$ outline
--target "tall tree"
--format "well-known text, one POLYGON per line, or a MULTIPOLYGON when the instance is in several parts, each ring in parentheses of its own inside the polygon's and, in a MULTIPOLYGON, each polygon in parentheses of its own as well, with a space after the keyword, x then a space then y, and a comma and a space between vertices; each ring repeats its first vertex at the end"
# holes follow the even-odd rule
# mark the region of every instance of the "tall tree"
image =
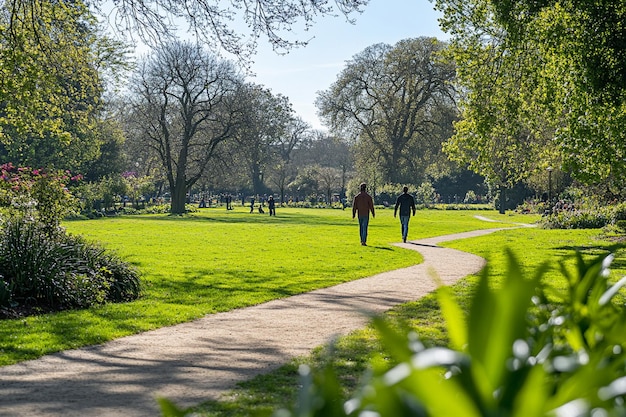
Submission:
POLYGON ((240 112, 236 95, 242 84, 241 78, 232 63, 220 59, 200 47, 189 43, 175 42, 157 50, 143 62, 132 84, 133 117, 131 121, 131 131, 141 135, 134 140, 141 140, 158 155, 167 177, 172 198, 171 211, 175 214, 184 214, 187 194, 204 173, 211 162, 220 143, 233 137, 240 112))
POLYGON ((127 169, 128 162, 124 150, 125 137, 123 129, 117 121, 108 119, 106 120, 98 120, 96 126, 98 130, 98 144, 99 142, 98 156, 85 161, 81 165, 80 172, 84 172, 84 179, 87 181, 97 181, 105 177, 112 175, 120 174, 127 169))
POLYGON ((300 118, 292 115, 288 122, 285 130, 273 145, 276 155, 275 161, 270 168, 269 179, 274 186, 279 190, 281 203, 285 202, 285 194, 288 184, 292 182, 296 177, 298 168, 293 160, 293 153, 300 145, 310 137, 310 126, 300 118))
POLYGON ((332 202, 332 195, 336 192, 343 191, 341 190, 342 184, 342 171, 336 168, 330 167, 319 167, 317 170, 317 180, 318 186, 320 191, 324 193, 326 200, 326 202, 329 206, 332 202))
POLYGON ((274 146, 277 151, 281 161, 288 163, 291 161, 293 151, 305 140, 310 136, 310 125, 301 118, 291 114, 291 116, 287 122, 286 128, 281 136, 278 137, 274 146))
POLYGON ((454 106, 454 91, 451 83, 455 74, 454 64, 442 59, 440 53, 447 45, 434 38, 424 38, 402 40, 394 46, 379 44, 368 47, 349 61, 335 83, 327 90, 320 93, 316 102, 320 115, 328 126, 341 135, 370 143, 379 156, 384 180, 397 183, 413 181, 417 170, 424 171, 429 162, 440 154, 440 142, 447 138, 433 138, 437 124, 441 119, 437 118, 438 113, 454 106))
POLYGON ((239 92, 238 100, 242 109, 238 126, 236 132, 236 137, 238 152, 244 162, 247 169, 253 193, 257 194, 266 192, 264 181, 265 170, 270 168, 278 149, 288 153, 289 143, 282 140, 288 133, 287 128, 292 118, 293 111, 287 98, 281 95, 273 95, 270 90, 253 84, 246 84, 239 92), (277 148, 280 143, 283 147, 277 148))
POLYGON ((460 98, 461 120, 456 123, 456 134, 446 142, 444 149, 455 160, 486 178, 489 183, 500 192, 499 205, 501 213, 505 210, 506 191, 531 174, 541 160, 539 156, 543 143, 542 130, 533 129, 529 116, 537 89, 534 77, 534 68, 543 64, 535 49, 528 45, 522 49, 512 49, 506 31, 496 22, 490 19, 493 14, 493 9, 489 1, 478 0, 460 10, 454 10, 457 26, 468 27, 471 21, 475 29, 465 34, 460 34, 451 40, 450 51, 457 63, 458 83, 462 92, 460 98))
POLYGON ((0 12, 0 155, 17 164, 78 170, 84 167, 85 162, 98 157, 101 144, 107 140, 101 136, 99 116, 102 108, 103 72, 108 68, 120 69, 124 64, 123 51, 120 44, 101 36, 93 16, 82 1, 74 1, 68 4, 44 1, 34 3, 19 0, 12 2, 3 2, 0 12))
POLYGON ((280 195, 280 202, 282 205, 285 201, 285 196, 290 183, 294 181, 298 173, 298 168, 294 163, 281 161, 274 165, 269 173, 268 179, 273 190, 277 190, 280 195))
POLYGON ((352 174, 354 167, 354 161, 349 142, 338 137, 330 135, 326 132, 320 131, 314 131, 307 139, 303 141, 294 156, 294 163, 300 167, 311 165, 316 165, 333 168, 340 172, 340 192, 342 199, 345 195, 346 185, 352 174))
MULTIPOLYGON (((437 0, 437 7, 444 12, 443 29, 453 34, 452 43, 464 48, 466 53, 472 54, 477 46, 486 39, 480 37, 490 30, 499 30, 501 42, 508 49, 501 62, 508 70, 517 73, 516 81, 508 85, 509 95, 516 96, 524 111, 518 113, 525 125, 540 143, 546 156, 535 157, 552 164, 562 161, 562 167, 580 181, 591 183, 607 183, 617 194, 626 184, 626 133, 623 128, 626 121, 626 46, 624 26, 626 5, 623 1, 551 0, 476 0, 465 2, 454 0, 437 0)), ((459 61, 460 72, 465 69, 469 79, 481 70, 474 61, 459 61)))

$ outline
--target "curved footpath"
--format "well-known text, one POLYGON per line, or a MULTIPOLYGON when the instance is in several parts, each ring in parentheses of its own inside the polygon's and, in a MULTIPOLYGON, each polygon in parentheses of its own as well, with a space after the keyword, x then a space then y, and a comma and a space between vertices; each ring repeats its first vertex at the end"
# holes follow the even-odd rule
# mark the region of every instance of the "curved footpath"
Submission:
POLYGON ((489 229, 395 244, 401 247, 418 251, 423 255, 425 263, 248 308, 210 315, 192 322, 126 337, 104 344, 52 354, 39 359, 0 368, 0 416, 70 416, 112 416, 159 416, 156 397, 168 397, 180 406, 190 406, 211 398, 218 399, 220 395, 234 388, 235 384, 276 368, 297 356, 308 354, 312 348, 326 343, 334 335, 345 334, 365 326, 369 319, 365 312, 379 314, 399 304, 415 300, 436 288, 432 278, 433 271, 446 285, 479 271, 486 263, 482 258, 463 252, 436 246, 440 242, 484 235, 501 229, 489 229))

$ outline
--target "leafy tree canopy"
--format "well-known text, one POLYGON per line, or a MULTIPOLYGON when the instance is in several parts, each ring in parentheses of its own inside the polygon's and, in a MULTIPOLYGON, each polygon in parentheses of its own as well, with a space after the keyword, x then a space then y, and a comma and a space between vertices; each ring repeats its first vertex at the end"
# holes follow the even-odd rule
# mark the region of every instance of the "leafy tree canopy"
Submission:
POLYGON ((51 2, 27 3, 17 1, 3 4, 0 15, 0 155, 16 164, 67 169, 78 169, 86 161, 98 156, 100 142, 96 119, 102 108, 102 95, 104 88, 101 76, 106 69, 116 68, 122 61, 115 52, 121 50, 121 45, 100 36, 96 21, 85 5, 78 0, 69 4, 51 2))
POLYGON ((569 16, 569 30, 550 31, 551 39, 544 39, 555 44, 567 45, 576 44, 576 49, 571 51, 580 62, 585 78, 585 87, 598 96, 614 99, 623 99, 623 91, 626 86, 626 1, 620 0, 493 0, 496 17, 513 36, 521 37, 528 27, 535 24, 537 19, 550 14, 550 10, 560 9, 569 16))
POLYGON ((381 170, 385 181, 399 182, 415 180, 416 173, 423 173, 430 162, 435 162, 440 154, 441 141, 449 136, 455 115, 454 90, 451 83, 455 76, 455 68, 451 61, 443 59, 441 53, 447 45, 434 38, 404 39, 395 45, 380 44, 372 45, 353 57, 328 90, 319 93, 316 103, 321 117, 330 128, 347 137, 355 138, 360 146, 368 148, 362 152, 377 158, 376 168, 381 170))
MULTIPOLYGON (((626 170, 626 135, 622 127, 626 121, 626 62, 624 54, 624 20, 626 5, 625 1, 550 1, 475 0, 469 1, 437 0, 437 8, 443 12, 442 27, 451 34, 460 79, 465 89, 464 116, 475 115, 465 122, 467 137, 480 138, 482 124, 477 121, 498 120, 491 133, 502 127, 501 136, 527 132, 534 148, 540 148, 540 152, 527 154, 537 161, 542 160, 553 166, 560 166, 579 180, 589 183, 605 182, 620 190, 626 170), (489 65, 483 65, 483 57, 488 57, 489 65), (497 104, 506 97, 505 103, 497 104)), ((468 150, 474 146, 468 142, 468 150)))

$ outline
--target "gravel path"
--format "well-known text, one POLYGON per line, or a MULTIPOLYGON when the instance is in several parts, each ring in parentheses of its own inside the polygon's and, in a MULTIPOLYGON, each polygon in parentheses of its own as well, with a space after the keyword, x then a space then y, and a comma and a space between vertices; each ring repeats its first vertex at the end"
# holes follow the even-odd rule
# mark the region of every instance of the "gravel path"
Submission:
POLYGON ((438 247, 439 242, 483 235, 502 229, 489 229, 396 244, 401 247, 418 251, 424 256, 424 263, 296 296, 229 312, 210 315, 192 322, 122 338, 105 344, 57 353, 35 360, 0 368, 0 416, 38 417, 59 416, 136 417, 160 415, 155 398, 163 395, 181 406, 189 406, 211 398, 216 399, 239 382, 272 370, 296 356, 305 355, 313 348, 327 342, 333 335, 344 334, 363 327, 368 321, 367 313, 381 313, 398 304, 418 299, 437 287, 431 278, 433 270, 446 285, 478 271, 485 265, 482 258, 456 250, 438 247))

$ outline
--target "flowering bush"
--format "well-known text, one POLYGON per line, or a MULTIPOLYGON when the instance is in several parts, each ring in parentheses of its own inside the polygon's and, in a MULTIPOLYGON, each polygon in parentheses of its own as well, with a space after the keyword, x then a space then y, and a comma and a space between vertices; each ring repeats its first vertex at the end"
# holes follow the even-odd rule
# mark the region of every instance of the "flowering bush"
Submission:
POLYGON ((4 206, 8 210, 9 216, 23 216, 35 219, 44 225, 49 233, 55 233, 61 221, 76 205, 76 201, 67 188, 70 183, 75 183, 82 179, 81 175, 72 176, 69 171, 48 172, 43 170, 26 167, 16 167, 10 163, 5 163, 0 168, 0 206, 4 206))

